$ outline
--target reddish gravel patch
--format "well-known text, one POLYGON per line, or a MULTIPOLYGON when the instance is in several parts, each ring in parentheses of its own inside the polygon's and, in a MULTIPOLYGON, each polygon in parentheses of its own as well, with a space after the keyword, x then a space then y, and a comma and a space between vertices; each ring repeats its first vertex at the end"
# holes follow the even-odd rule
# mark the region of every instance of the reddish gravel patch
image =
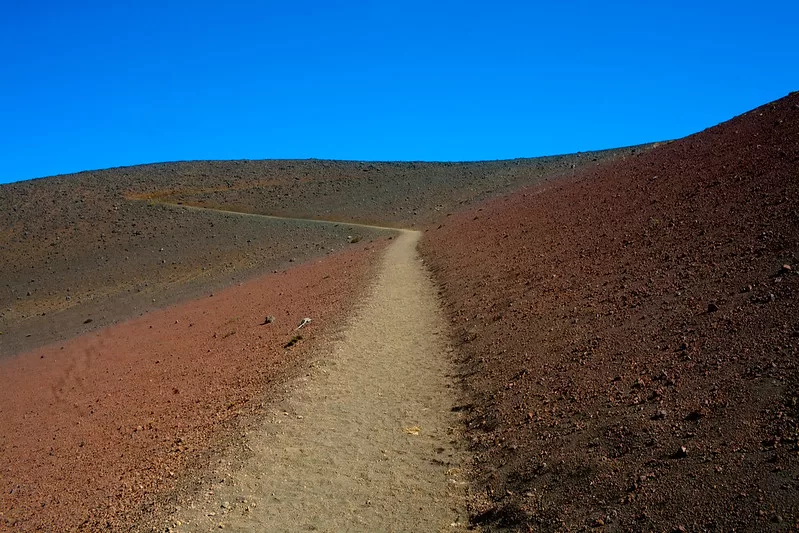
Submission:
POLYGON ((371 262, 383 245, 362 244, 320 260, 260 278, 195 301, 157 311, 130 322, 0 361, 0 531, 121 530, 159 515, 164 497, 195 469, 203 467, 218 442, 259 410, 266 395, 323 335, 343 326, 347 313, 368 282, 371 262), (302 333, 303 340, 290 350, 283 347, 296 333, 302 333), (312 324, 298 332, 294 328, 303 317, 313 317, 312 324), (274 323, 263 325, 267 314, 275 317, 274 323))
POLYGON ((743 530, 784 529, 799 526, 799 374, 799 317, 799 92, 716 127, 625 160, 582 171, 550 186, 537 186, 455 216, 427 234, 422 248, 441 284, 458 343, 467 394, 475 398, 469 412, 469 431, 475 454, 475 492, 487 496, 473 505, 474 519, 492 528, 556 530, 590 527, 620 530, 743 530))

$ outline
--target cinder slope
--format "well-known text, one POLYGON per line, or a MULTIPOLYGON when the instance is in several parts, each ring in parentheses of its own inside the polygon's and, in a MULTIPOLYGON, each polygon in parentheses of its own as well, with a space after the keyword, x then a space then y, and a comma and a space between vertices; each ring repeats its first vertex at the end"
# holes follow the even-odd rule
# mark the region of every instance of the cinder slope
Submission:
POLYGON ((499 161, 455 163, 397 162, 295 161, 266 161, 238 162, 235 171, 229 173, 225 182, 211 187, 192 186, 152 191, 145 196, 173 202, 181 202, 209 207, 221 207, 247 212, 329 220, 342 220, 387 226, 409 228, 439 220, 469 204, 567 173, 578 167, 597 166, 600 162, 628 156, 649 148, 643 146, 557 156, 499 161))
POLYGON ((386 233, 368 229, 285 221, 267 221, 221 213, 180 210, 164 204, 181 202, 239 211, 291 217, 342 220, 403 227, 440 218, 467 203, 606 159, 625 156, 636 148, 564 156, 483 163, 366 163, 327 161, 245 161, 168 163, 88 172, 0 186, 0 357, 107 325, 260 274, 346 247, 350 237, 371 240, 386 233))
POLYGON ((796 527, 799 517, 799 376, 796 371, 799 346, 799 94, 795 93, 718 126, 629 159, 610 163, 547 186, 536 186, 455 216, 426 234, 423 250, 443 288, 462 358, 464 386, 475 397, 469 424, 475 455, 475 492, 489 496, 473 508, 475 520, 493 527, 530 527, 536 530, 576 529, 590 526, 621 530, 747 530, 796 527))
POLYGON ((349 250, 275 274, 270 274, 234 287, 121 324, 9 358, 0 359, 0 531, 150 531, 150 522, 173 510, 176 490, 189 488, 198 473, 208 468, 209 458, 239 438, 240 431, 263 414, 265 403, 273 399, 282 383, 304 364, 309 349, 318 349, 345 324, 349 311, 371 281, 373 257, 382 245, 354 244, 349 250), (283 347, 298 333, 303 334, 301 342, 289 349, 283 347), (314 321, 299 332, 294 330, 304 316, 314 321), (267 315, 275 316, 271 323, 264 323, 267 315))
POLYGON ((100 173, 32 181, 0 187, 0 358, 108 325, 242 281, 347 247, 351 236, 371 240, 388 233, 376 230, 284 220, 273 220, 206 211, 192 211, 168 205, 126 199, 123 185, 100 173))

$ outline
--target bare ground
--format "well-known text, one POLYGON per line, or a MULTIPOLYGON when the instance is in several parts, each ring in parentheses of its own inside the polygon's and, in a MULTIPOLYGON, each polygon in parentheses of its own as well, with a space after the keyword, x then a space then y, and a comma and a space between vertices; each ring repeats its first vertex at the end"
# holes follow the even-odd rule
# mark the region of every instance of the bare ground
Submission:
POLYGON ((467 432, 474 456, 474 491, 488 497, 473 508, 474 516, 487 530, 778 531, 799 529, 799 141, 799 92, 722 124, 634 157, 579 172, 546 187, 535 186, 454 216, 424 235, 423 254, 441 285, 457 344, 464 384, 473 400, 467 432))
POLYGON ((0 360, 0 531, 152 531, 150 524, 161 524, 163 513, 172 512, 176 494, 185 488, 255 420, 260 420, 281 384, 304 366, 307 355, 345 324, 354 304, 360 301, 373 276, 373 256, 384 245, 360 243, 332 256, 263 277, 109 328, 0 360), (284 348, 301 318, 313 316, 313 323, 302 330, 303 340, 288 350, 284 348), (267 315, 275 316, 273 322, 264 324, 267 315))
POLYGON ((309 219, 341 220, 396 227, 410 227, 439 220, 469 203, 610 159, 627 157, 646 148, 633 148, 510 161, 460 163, 370 163, 334 161, 202 161, 155 164, 95 171, 0 185, 0 357, 7 357, 53 342, 64 340, 251 278, 329 254, 349 245, 349 236, 366 241, 381 236, 380 231, 329 224, 322 225, 293 220, 242 217, 211 210, 195 212, 163 204, 189 204, 235 211, 309 219))
POLYGON ((204 531, 222 528, 235 531, 456 531, 466 527, 464 488, 460 467, 464 457, 458 446, 461 425, 453 409, 456 393, 452 388, 445 322, 435 296, 435 289, 416 254, 417 232, 403 231, 387 252, 371 292, 329 354, 321 357, 311 372, 295 384, 294 390, 246 440, 247 457, 239 469, 228 466, 238 459, 222 459, 215 477, 219 480, 174 517, 170 525, 177 531, 204 531))

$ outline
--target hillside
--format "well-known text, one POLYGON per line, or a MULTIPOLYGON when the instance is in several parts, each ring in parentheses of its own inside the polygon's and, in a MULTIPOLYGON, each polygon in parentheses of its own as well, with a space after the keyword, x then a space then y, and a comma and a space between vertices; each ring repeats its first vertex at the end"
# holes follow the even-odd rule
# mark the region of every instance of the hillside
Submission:
MULTIPOLYGON (((486 530, 780 530, 799 527, 799 320, 799 92, 704 131, 666 144, 545 158, 473 163, 377 163, 326 161, 177 162, 96 171, 0 186, 0 451, 0 530, 120 530, 162 527, 167 518, 199 502, 220 508, 215 495, 235 467, 222 458, 232 448, 248 449, 251 430, 268 416, 284 419, 273 403, 290 394, 289 379, 310 376, 317 356, 341 370, 333 344, 375 285, 376 265, 400 228, 422 229, 421 254, 436 279, 450 328, 449 344, 436 328, 421 336, 455 359, 461 399, 449 415, 463 419, 470 455, 471 524, 486 530), (313 325, 292 343, 300 319, 313 316, 313 325)), ((382 320, 408 327, 396 296, 384 297, 382 320)), ((414 423, 399 427, 386 415, 388 439, 427 437, 414 423)), ((319 399, 349 397, 349 385, 339 375, 336 390, 316 389, 319 399)), ((350 331, 353 342, 386 330, 367 321, 350 331)), ((368 438, 369 409, 365 409, 350 433, 368 438)), ((417 384, 424 365, 411 362, 403 378, 417 384)), ((412 245, 402 255, 407 268, 421 268, 412 245)), ((460 429, 448 427, 447 446, 458 447, 460 429)), ((391 292, 414 292, 395 280, 391 292)), ((381 272, 394 272, 396 265, 386 258, 381 272)))
POLYGON ((310 261, 283 272, 263 275, 247 282, 71 339, 0 360, 0 531, 163 531, 164 518, 175 509, 180 497, 192 492, 208 478, 209 467, 229 448, 241 448, 244 434, 262 419, 272 403, 284 393, 287 380, 307 370, 311 354, 327 345, 342 327, 367 286, 384 243, 360 243, 319 260, 310 261), (302 329, 302 338, 288 346, 302 318, 312 315, 313 325, 302 329))
POLYGON ((314 367, 314 360, 345 325, 372 282, 375 261, 395 231, 380 228, 297 219, 325 217, 379 222, 385 225, 420 224, 444 218, 459 207, 526 183, 534 183, 641 150, 634 148, 609 152, 509 162, 462 164, 378 164, 392 170, 378 180, 369 180, 360 163, 315 162, 207 162, 164 164, 61 176, 0 187, 3 223, 0 245, 0 428, 0 531, 157 529, 207 483, 215 483, 210 467, 231 450, 247 448, 246 435, 262 421, 275 401, 288 393, 287 382, 314 367), (306 316, 314 318, 297 347, 292 344, 298 322, 306 316), (187 204, 242 211, 237 213, 191 208, 187 204), (297 169, 312 177, 298 184, 297 169), (400 208, 410 199, 417 213, 400 208), (247 211, 292 218, 263 217, 247 211))
POLYGON ((457 214, 428 231, 422 250, 440 283, 458 347, 473 461, 473 519, 491 530, 503 528, 546 531, 584 529, 679 531, 788 529, 799 524, 799 376, 797 372, 799 268, 799 92, 713 128, 626 159, 583 170, 554 183, 530 187, 457 214))
POLYGON ((186 211, 175 204, 182 203, 296 218, 329 219, 392 226, 411 226, 437 220, 471 202, 604 160, 627 155, 645 148, 627 149, 524 160, 457 164, 415 163, 370 163, 321 161, 240 161, 167 163, 80 173, 0 186, 0 351, 0 357, 83 333, 265 273, 284 268, 346 247, 351 238, 370 240, 387 233, 343 224, 338 227, 299 221, 280 221, 205 211, 186 211))

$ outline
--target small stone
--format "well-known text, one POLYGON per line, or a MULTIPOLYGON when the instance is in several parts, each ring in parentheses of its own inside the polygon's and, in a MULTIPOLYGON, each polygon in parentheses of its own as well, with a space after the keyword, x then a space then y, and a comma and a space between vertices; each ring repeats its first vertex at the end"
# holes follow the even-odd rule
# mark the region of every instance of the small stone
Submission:
POLYGON ((92 318, 88 318, 83 321, 83 324, 88 324, 92 322, 93 320, 92 318))
POLYGON ((671 455, 671 458, 676 459, 686 458, 688 454, 688 450, 685 446, 681 446, 678 450, 671 455))
POLYGON ((783 264, 781 268, 781 272, 784 273, 788 273, 792 272, 792 268, 791 265, 787 264, 783 264))
POLYGON ((663 410, 659 410, 654 414, 652 415, 651 419, 654 420, 660 420, 665 419, 667 415, 667 411, 663 410))
POLYGON ((230 509, 231 506, 229 502, 227 501, 226 501, 221 504, 221 508, 226 509, 230 509))

